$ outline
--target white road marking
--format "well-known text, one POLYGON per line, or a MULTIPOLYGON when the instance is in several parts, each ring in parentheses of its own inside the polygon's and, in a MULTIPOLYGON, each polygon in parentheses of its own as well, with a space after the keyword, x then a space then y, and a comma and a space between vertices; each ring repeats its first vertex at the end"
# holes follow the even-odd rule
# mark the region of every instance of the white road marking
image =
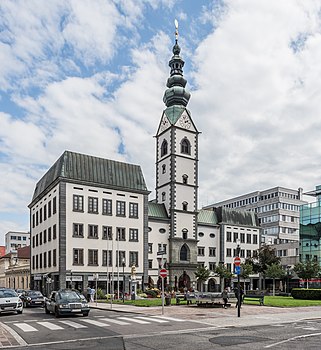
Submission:
POLYGON ((148 321, 151 321, 159 323, 166 323, 170 322, 168 320, 158 319, 155 317, 148 317, 141 316, 137 317, 134 318, 136 318, 148 321))
POLYGON ((59 321, 62 323, 67 325, 78 329, 79 328, 87 328, 87 326, 71 321, 59 321))
POLYGON ((37 324, 38 324, 45 327, 46 328, 50 329, 51 330, 60 330, 64 329, 64 328, 50 322, 37 322, 37 324))
POLYGON ((162 319, 171 321, 180 322, 186 322, 186 320, 179 319, 170 317, 162 316, 156 316, 162 319))
POLYGON ((265 348, 269 348, 280 345, 281 344, 289 342, 295 340, 299 339, 304 338, 315 336, 320 336, 321 334, 321 333, 315 333, 313 334, 309 334, 297 336, 290 338, 286 339, 282 341, 265 346, 265 348))
POLYGON ((115 319, 106 318, 102 318, 101 320, 112 323, 120 325, 129 325, 130 323, 122 321, 115 319))
POLYGON ((111 325, 104 323, 97 321, 89 319, 82 319, 82 322, 84 322, 100 327, 107 327, 111 325))
POLYGON ((133 318, 125 317, 119 317, 117 318, 125 321, 133 322, 141 324, 149 324, 150 322, 145 321, 133 318))
POLYGON ((25 323, 15 323, 14 325, 21 329, 22 331, 27 332, 31 332, 38 331, 37 329, 25 323))

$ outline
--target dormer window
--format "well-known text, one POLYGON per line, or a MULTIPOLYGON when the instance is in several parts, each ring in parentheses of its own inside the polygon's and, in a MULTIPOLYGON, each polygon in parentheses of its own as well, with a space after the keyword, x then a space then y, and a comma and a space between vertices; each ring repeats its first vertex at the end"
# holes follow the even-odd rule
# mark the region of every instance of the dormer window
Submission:
POLYGON ((164 139, 161 146, 161 157, 167 154, 168 152, 168 144, 167 140, 164 139))
POLYGON ((184 154, 190 154, 191 152, 191 146, 189 140, 185 137, 181 142, 181 153, 184 154))
POLYGON ((188 180, 188 175, 184 174, 182 177, 183 184, 187 184, 188 180))

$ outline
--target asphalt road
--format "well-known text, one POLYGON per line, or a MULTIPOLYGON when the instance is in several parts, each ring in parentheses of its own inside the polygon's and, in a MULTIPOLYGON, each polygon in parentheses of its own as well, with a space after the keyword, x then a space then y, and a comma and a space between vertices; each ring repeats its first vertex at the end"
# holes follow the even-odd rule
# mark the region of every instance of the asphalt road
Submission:
POLYGON ((307 349, 312 350, 321 348, 321 319, 306 321, 275 324, 267 326, 235 327, 220 327, 218 318, 218 324, 214 326, 200 320, 196 321, 169 317, 142 315, 101 310, 91 310, 89 317, 75 316, 56 319, 53 315, 46 315, 42 309, 25 309, 23 315, 8 315, 0 317, 0 321, 15 331, 26 342, 26 346, 15 348, 27 350, 32 349, 82 349, 134 350, 185 349, 201 350, 220 349, 261 349, 286 350, 307 349))

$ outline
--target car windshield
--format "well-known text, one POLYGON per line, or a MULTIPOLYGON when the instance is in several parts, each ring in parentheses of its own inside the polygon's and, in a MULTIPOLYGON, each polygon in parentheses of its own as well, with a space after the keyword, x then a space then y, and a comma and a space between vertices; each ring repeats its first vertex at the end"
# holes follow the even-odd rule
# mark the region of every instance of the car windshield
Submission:
POLYGON ((17 297, 17 293, 13 290, 0 290, 0 298, 16 297, 17 297))
POLYGON ((72 301, 81 301, 81 299, 78 293, 72 291, 70 292, 59 292, 58 295, 58 299, 65 302, 72 301))
POLYGON ((42 293, 39 291, 31 291, 27 293, 29 294, 27 295, 34 296, 42 296, 42 293))

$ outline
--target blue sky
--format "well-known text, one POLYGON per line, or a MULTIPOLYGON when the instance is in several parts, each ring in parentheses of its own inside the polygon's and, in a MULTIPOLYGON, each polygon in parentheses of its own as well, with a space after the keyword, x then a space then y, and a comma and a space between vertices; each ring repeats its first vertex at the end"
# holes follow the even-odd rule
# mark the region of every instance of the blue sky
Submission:
POLYGON ((276 186, 295 188, 301 187, 308 192, 321 182, 321 141, 319 133, 321 126, 321 3, 315 0, 232 0, 228 1, 120 0, 94 0, 12 1, 2 0, 0 6, 0 245, 6 232, 12 230, 28 230, 29 224, 28 206, 36 183, 65 149, 93 155, 140 164, 143 170, 149 189, 153 191, 155 186, 155 134, 164 106, 162 99, 169 71, 168 63, 174 41, 174 18, 179 22, 181 54, 185 61, 184 74, 192 95, 189 105, 195 123, 201 131, 199 149, 199 207, 244 193, 276 186))

